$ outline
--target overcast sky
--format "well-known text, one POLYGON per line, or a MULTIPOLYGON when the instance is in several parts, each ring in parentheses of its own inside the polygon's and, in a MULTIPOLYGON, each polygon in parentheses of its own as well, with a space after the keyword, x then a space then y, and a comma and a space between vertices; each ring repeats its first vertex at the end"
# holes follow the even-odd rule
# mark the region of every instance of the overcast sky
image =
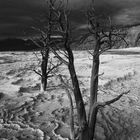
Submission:
MULTIPOLYGON (((0 38, 11 37, 19 37, 26 36, 34 33, 30 30, 32 26, 40 26, 40 21, 42 21, 44 17, 46 8, 45 5, 45 0, 0 0, 0 38)), ((96 10, 99 14, 105 14, 109 16, 111 16, 112 20, 117 24, 131 24, 135 23, 140 22, 140 0, 95 0, 96 10)), ((73 13, 72 22, 78 27, 85 27, 85 21, 83 9, 84 9, 90 0, 70 0, 70 2, 72 9, 73 13)))

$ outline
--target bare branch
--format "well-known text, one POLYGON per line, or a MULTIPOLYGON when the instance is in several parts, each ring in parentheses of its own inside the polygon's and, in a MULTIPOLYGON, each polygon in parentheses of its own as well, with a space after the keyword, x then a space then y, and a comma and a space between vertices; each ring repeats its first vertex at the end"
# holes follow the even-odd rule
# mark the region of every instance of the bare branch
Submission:
POLYGON ((119 100, 124 94, 128 94, 130 91, 131 90, 124 92, 115 98, 109 101, 107 101, 102 103, 96 102, 92 105, 91 110, 89 117, 89 120, 88 121, 89 127, 93 127, 93 123, 95 125, 96 120, 96 116, 97 114, 99 109, 106 106, 107 105, 109 105, 119 100))
POLYGON ((100 74, 97 76, 99 77, 101 76, 104 75, 104 72, 100 74))
POLYGON ((126 43, 127 47, 129 45, 126 40, 125 40, 123 36, 119 35, 111 34, 119 38, 126 43))
POLYGON ((105 49, 100 50, 99 55, 103 54, 105 52, 110 49, 112 49, 110 47, 106 47, 105 49))
POLYGON ((90 35, 91 37, 91 32, 90 34, 89 32, 85 34, 80 37, 80 44, 86 41, 86 40, 90 35))
POLYGON ((38 28, 32 26, 32 30, 33 29, 41 33, 41 35, 47 36, 46 35, 46 33, 42 30, 38 28))
POLYGON ((67 58, 68 60, 68 56, 66 51, 63 51, 63 52, 60 50, 58 50, 60 54, 61 54, 67 58))
POLYGON ((38 66, 40 64, 41 60, 40 59, 35 52, 34 50, 33 53, 36 57, 38 61, 38 66))
POLYGON ((55 75, 47 75, 47 78, 50 78, 54 76, 55 75))
POLYGON ((41 45, 34 40, 32 39, 30 39, 37 47, 42 48, 43 48, 41 45))
POLYGON ((101 107, 105 107, 103 106, 109 105, 117 101, 124 95, 128 94, 130 91, 130 90, 127 91, 122 93, 115 98, 109 101, 107 101, 103 103, 98 103, 98 107, 100 108, 101 107))
POLYGON ((51 73, 53 70, 57 68, 61 65, 62 65, 62 61, 61 63, 57 63, 59 64, 53 66, 52 68, 48 69, 47 74, 47 75, 51 73))
POLYGON ((54 49, 50 48, 51 50, 60 61, 65 64, 68 65, 69 63, 58 54, 54 49))
POLYGON ((38 71, 34 70, 33 70, 35 73, 42 77, 42 76, 38 71))
POLYGON ((93 56, 94 54, 93 50, 92 53, 89 49, 87 52, 91 55, 93 56))

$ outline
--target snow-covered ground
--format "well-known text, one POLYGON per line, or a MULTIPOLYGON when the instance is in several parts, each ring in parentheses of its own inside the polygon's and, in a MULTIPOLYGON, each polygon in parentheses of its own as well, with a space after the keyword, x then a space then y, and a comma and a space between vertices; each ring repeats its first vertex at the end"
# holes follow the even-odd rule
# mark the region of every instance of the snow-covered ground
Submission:
MULTIPOLYGON (((100 56, 100 73, 101 75, 99 79, 99 101, 107 100, 117 95, 126 90, 130 90, 130 93, 122 98, 122 99, 113 105, 116 106, 121 110, 125 109, 127 113, 132 115, 132 119, 134 120, 134 124, 140 124, 140 118, 139 120, 138 114, 140 114, 140 102, 139 98, 140 82, 140 48, 131 48, 115 50, 111 50, 107 52, 100 56)), ((37 74, 32 71, 33 67, 37 65, 38 61, 35 55, 31 52, 0 52, 0 96, 1 100, 0 107, 2 108, 6 106, 13 108, 17 107, 24 104, 26 102, 33 101, 33 97, 35 99, 40 92, 40 78, 37 74)), ((63 123, 68 123, 66 117, 68 114, 68 108, 69 106, 67 96, 65 93, 65 91, 58 87, 53 89, 53 85, 54 87, 56 82, 54 79, 49 83, 52 88, 45 92, 41 100, 35 107, 34 112, 36 117, 34 119, 35 122, 41 130, 44 130, 45 124, 51 128, 47 128, 48 132, 47 136, 57 135, 53 137, 61 139, 55 132, 49 133, 55 130, 55 126, 57 129, 57 124, 52 122, 54 115, 57 122, 56 118, 61 118, 63 123)), ((92 58, 87 51, 74 51, 75 63, 76 70, 79 80, 82 82, 81 87, 83 94, 85 102, 88 103, 90 79, 92 64, 92 58)), ((68 125, 63 126, 62 123, 60 128, 56 132, 64 135, 63 136, 67 137, 69 128, 68 125)), ((68 75, 68 71, 66 70, 66 66, 61 66, 61 73, 68 75)), ((140 129, 140 125, 136 129, 138 132, 140 129)), ((137 133, 139 140, 140 136, 140 133, 137 133)), ((27 114, 27 111, 23 114, 27 114)))

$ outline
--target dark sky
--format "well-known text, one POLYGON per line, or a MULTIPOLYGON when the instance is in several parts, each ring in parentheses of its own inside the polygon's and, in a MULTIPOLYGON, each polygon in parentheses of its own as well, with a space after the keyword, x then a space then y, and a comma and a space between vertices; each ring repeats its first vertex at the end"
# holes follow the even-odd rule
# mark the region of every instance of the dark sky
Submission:
MULTIPOLYGON (((40 22, 44 17, 46 8, 45 4, 45 0, 0 0, 0 38, 14 37, 18 37, 29 36, 32 34, 34 34, 32 30, 31 29, 32 26, 41 26, 40 22)), ((140 22, 140 0, 95 0, 95 4, 97 13, 100 14, 105 14, 111 17, 113 21, 117 24, 131 24, 135 23, 140 22)), ((70 4, 72 9, 72 18, 73 22, 76 26, 77 24, 77 28, 82 28, 86 27, 86 20, 84 16, 84 7, 88 6, 88 1, 91 1, 89 0, 70 0, 70 4)))

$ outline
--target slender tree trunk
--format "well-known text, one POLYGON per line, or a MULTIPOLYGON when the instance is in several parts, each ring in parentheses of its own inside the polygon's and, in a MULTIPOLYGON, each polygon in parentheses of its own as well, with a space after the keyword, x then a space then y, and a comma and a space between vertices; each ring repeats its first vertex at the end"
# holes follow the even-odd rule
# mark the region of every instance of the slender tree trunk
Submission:
POLYGON ((98 41, 96 41, 96 43, 93 56, 93 60, 92 69, 91 75, 90 90, 90 111, 91 109, 93 105, 93 104, 97 102, 98 87, 98 82, 99 68, 99 53, 100 45, 98 41))
POLYGON ((64 45, 66 50, 68 54, 68 67, 70 75, 72 81, 73 89, 76 105, 78 119, 79 127, 80 131, 79 129, 79 135, 78 133, 79 140, 89 140, 89 131, 88 122, 87 120, 85 107, 82 95, 80 88, 79 82, 77 76, 75 69, 74 62, 74 58, 73 53, 70 47, 69 40, 69 22, 67 18, 65 19, 66 21, 66 28, 65 41, 64 45))
POLYGON ((41 91, 46 91, 47 83, 47 77, 46 76, 42 76, 41 79, 41 91))
POLYGON ((84 103, 82 97, 82 95, 80 89, 78 80, 76 74, 74 66, 74 64, 69 64, 69 69, 71 77, 74 90, 74 94, 77 108, 78 117, 79 121, 79 126, 82 128, 86 126, 84 125, 87 125, 86 117, 86 113, 84 103))
POLYGON ((87 135, 87 131, 88 125, 86 117, 86 113, 84 103, 82 96, 82 94, 80 90, 78 79, 76 73, 74 63, 74 59, 72 51, 70 47, 65 44, 65 47, 68 53, 69 59, 69 63, 68 67, 72 81, 73 88, 74 92, 74 95, 76 103, 77 112, 78 116, 78 120, 80 129, 79 140, 86 140, 85 137, 86 139, 85 135, 87 135))
POLYGON ((96 121, 97 119, 98 108, 96 104, 95 104, 92 106, 91 113, 89 120, 89 140, 93 140, 95 132, 96 121))
POLYGON ((70 74, 71 76, 72 82, 74 89, 74 93, 76 104, 77 111, 79 124, 80 130, 80 139, 78 140, 85 140, 86 137, 85 137, 87 134, 87 130, 88 126, 86 118, 86 113, 84 103, 82 97, 81 91, 80 90, 79 85, 75 71, 73 64, 70 64, 69 67, 70 74))
POLYGON ((96 34, 95 39, 96 39, 94 51, 93 56, 93 63, 91 75, 90 91, 90 105, 88 117, 89 134, 89 140, 93 140, 95 132, 96 121, 97 117, 98 109, 96 106, 97 102, 98 88, 98 83, 99 67, 99 62, 100 64, 99 58, 100 42, 100 40, 98 34, 96 34))
POLYGON ((74 113, 73 108, 74 108, 71 94, 67 88, 66 90, 70 103, 70 136, 71 140, 75 140, 75 132, 74 129, 75 131, 74 124, 74 113))
POLYGON ((48 45, 50 48, 50 43, 51 39, 50 36, 51 38, 52 26, 53 26, 52 23, 52 18, 53 12, 52 5, 54 5, 53 0, 49 0, 48 3, 49 1, 48 5, 49 3, 49 16, 48 20, 49 18, 48 25, 47 38, 46 42, 47 40, 47 45, 45 47, 44 51, 42 55, 42 60, 41 69, 42 73, 41 82, 41 89, 42 91, 46 91, 47 85, 48 76, 47 73, 48 62, 50 49, 49 50, 48 45))
POLYGON ((42 57, 41 72, 42 70, 41 84, 41 91, 46 91, 48 77, 47 73, 47 69, 49 56, 49 49, 48 49, 43 53, 45 53, 42 57))
POLYGON ((87 127, 89 126, 85 127, 83 131, 81 131, 80 135, 79 140, 90 140, 90 138, 89 127, 87 127))

